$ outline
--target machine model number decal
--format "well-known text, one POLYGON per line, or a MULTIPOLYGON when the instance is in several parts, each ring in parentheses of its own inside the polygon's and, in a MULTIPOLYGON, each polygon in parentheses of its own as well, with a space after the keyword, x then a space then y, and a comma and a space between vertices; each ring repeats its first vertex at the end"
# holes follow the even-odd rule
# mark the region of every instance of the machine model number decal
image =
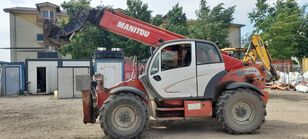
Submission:
POLYGON ((251 68, 246 68, 242 70, 237 71, 237 75, 240 76, 246 75, 249 74, 257 74, 255 75, 260 76, 260 72, 255 68, 249 67, 251 68))
POLYGON ((197 103, 193 104, 188 104, 188 110, 196 110, 201 109, 201 103, 197 103))
POLYGON ((149 36, 150 32, 135 26, 119 21, 120 22, 118 22, 116 27, 127 30, 128 31, 142 36, 147 37, 149 36))

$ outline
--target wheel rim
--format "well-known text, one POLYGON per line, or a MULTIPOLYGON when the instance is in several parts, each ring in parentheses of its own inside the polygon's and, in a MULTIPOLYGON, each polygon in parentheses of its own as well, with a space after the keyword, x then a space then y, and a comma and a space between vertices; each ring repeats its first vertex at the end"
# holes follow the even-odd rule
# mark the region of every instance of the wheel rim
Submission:
POLYGON ((116 107, 112 113, 112 123, 116 129, 120 130, 121 131, 128 131, 134 128, 136 125, 139 118, 137 114, 136 109, 127 105, 123 105, 116 107))
POLYGON ((232 118, 236 123, 244 125, 248 124, 252 121, 254 120, 255 116, 255 107, 246 102, 237 102, 239 103, 235 103, 232 107, 231 113, 232 117, 232 118))

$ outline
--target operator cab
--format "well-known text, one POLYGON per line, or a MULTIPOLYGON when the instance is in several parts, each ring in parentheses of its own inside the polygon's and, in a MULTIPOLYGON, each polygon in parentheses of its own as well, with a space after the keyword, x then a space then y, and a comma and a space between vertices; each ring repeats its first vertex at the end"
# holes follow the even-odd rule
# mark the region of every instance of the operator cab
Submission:
POLYGON ((213 43, 208 41, 187 39, 185 40, 181 40, 171 41, 166 43, 155 50, 152 56, 149 60, 147 66, 146 73, 140 78, 145 86, 150 86, 145 88, 149 91, 156 96, 152 97, 164 99, 189 98, 202 98, 210 81, 214 76, 220 72, 225 70, 225 68, 221 55, 217 46, 213 43))

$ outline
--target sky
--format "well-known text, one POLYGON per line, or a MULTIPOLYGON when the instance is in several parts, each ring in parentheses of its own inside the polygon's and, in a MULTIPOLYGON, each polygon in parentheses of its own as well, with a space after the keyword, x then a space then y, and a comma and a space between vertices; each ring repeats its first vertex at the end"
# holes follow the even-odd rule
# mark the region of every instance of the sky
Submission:
MULTIPOLYGON (((0 48, 6 48, 10 46, 9 27, 9 13, 6 13, 2 10, 5 8, 9 8, 18 6, 21 7, 35 7, 36 3, 45 2, 47 1, 59 5, 65 0, 1 0, 0 11, 0 48)), ((234 18, 233 23, 237 23, 246 25, 242 28, 241 35, 252 32, 253 28, 252 24, 248 18, 248 13, 252 11, 255 7, 256 0, 207 0, 209 7, 213 7, 220 3, 224 3, 225 8, 233 6, 236 6, 234 14, 233 13, 234 18)), ((199 4, 200 0, 142 0, 143 2, 148 4, 149 8, 152 12, 152 15, 161 14, 166 14, 175 4, 179 3, 179 5, 183 7, 183 11, 185 12, 188 19, 196 19, 195 11, 199 8, 199 4)), ((101 4, 106 5, 110 5, 114 8, 121 8, 126 9, 126 0, 91 0, 91 6, 94 7, 101 5, 101 4)), ((9 61, 10 57, 9 50, 0 49, 0 61, 9 61)), ((306 0, 297 0, 300 6, 301 5, 307 4, 306 0)), ((271 4, 275 3, 276 0, 268 0, 268 3, 271 4)))

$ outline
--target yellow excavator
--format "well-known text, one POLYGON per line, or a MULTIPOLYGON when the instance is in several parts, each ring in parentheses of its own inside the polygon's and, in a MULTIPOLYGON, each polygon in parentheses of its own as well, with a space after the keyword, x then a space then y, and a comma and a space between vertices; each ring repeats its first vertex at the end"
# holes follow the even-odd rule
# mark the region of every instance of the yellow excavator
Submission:
POLYGON ((236 54, 235 57, 242 59, 243 63, 247 65, 251 64, 255 64, 257 61, 257 57, 260 62, 261 62, 265 69, 265 70, 269 72, 267 81, 272 81, 277 80, 279 79, 279 75, 278 75, 276 70, 272 64, 272 60, 269 54, 269 52, 266 45, 263 42, 260 36, 255 34, 251 36, 250 41, 248 48, 224 48, 220 50, 227 52, 232 52, 236 54), (242 58, 241 53, 244 53, 245 51, 245 54, 242 58))

